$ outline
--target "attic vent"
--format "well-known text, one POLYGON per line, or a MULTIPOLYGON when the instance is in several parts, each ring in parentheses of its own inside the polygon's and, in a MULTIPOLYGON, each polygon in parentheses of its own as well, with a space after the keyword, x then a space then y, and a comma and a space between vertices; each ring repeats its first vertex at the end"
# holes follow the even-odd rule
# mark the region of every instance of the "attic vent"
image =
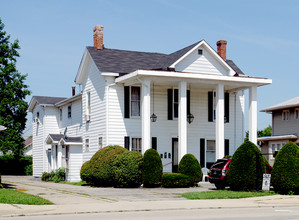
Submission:
POLYGON ((198 49, 198 55, 202 55, 203 54, 203 50, 202 49, 198 49))

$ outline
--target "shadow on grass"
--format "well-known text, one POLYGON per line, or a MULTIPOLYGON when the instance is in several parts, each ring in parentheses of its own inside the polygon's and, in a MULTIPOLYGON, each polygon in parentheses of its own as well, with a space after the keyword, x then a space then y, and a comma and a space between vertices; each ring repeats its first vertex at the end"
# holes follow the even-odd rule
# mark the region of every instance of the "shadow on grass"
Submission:
POLYGON ((16 186, 16 185, 4 183, 2 183, 3 187, 3 188, 8 189, 17 189, 16 186))

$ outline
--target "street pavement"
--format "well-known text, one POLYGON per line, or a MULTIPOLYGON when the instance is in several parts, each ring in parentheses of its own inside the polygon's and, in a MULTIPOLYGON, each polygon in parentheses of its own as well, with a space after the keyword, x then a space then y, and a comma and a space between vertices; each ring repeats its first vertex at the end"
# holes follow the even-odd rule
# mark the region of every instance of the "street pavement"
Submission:
MULTIPOLYGON (((49 216, 81 214, 82 216, 91 214, 98 215, 106 215, 110 213, 137 213, 144 213, 154 212, 158 214, 160 212, 165 213, 186 212, 191 214, 196 210, 207 211, 207 213, 215 212, 215 210, 244 210, 256 209, 295 210, 299 210, 299 196, 287 196, 279 195, 253 198, 239 199, 215 200, 188 200, 180 196, 185 192, 193 192, 215 190, 215 186, 205 182, 200 183, 201 187, 168 189, 160 188, 139 188, 137 189, 104 187, 106 188, 94 188, 86 186, 76 186, 67 184, 57 183, 43 182, 32 177, 24 176, 2 176, 2 183, 6 184, 12 188, 20 189, 24 189, 26 193, 40 196, 51 201, 55 205, 22 205, 0 204, 0 218, 14 216, 49 216)), ((299 216, 299 212, 292 212, 292 216, 299 216)))

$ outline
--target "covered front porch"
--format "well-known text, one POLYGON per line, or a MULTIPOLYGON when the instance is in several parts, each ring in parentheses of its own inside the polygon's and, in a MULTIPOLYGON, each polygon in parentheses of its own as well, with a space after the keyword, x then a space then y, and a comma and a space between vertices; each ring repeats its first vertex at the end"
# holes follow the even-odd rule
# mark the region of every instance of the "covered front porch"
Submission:
MULTIPOLYGON (((226 136, 244 135, 244 122, 239 120, 239 118, 244 118, 244 101, 240 97, 244 96, 243 91, 249 89, 249 138, 253 143, 257 143, 257 88, 263 85, 270 84, 271 80, 267 79, 238 76, 228 76, 208 74, 179 72, 166 71, 138 70, 132 73, 116 78, 115 83, 127 86, 140 86, 141 90, 140 92, 141 110, 140 114, 141 122, 141 144, 143 153, 152 146, 153 137, 151 129, 151 124, 159 127, 159 120, 161 120, 161 115, 154 110, 157 109, 157 93, 154 89, 162 88, 173 90, 172 113, 178 115, 172 119, 177 121, 177 136, 172 135, 172 140, 177 137, 178 153, 177 158, 178 162, 188 151, 188 137, 197 135, 200 142, 201 140, 201 133, 205 132, 205 122, 201 121, 204 113, 213 127, 213 131, 209 131, 204 134, 215 141, 215 160, 225 156, 226 136), (233 100, 227 107, 225 104, 226 94, 233 100), (202 127, 198 134, 191 131, 196 127, 202 127), (196 106, 200 106, 201 108, 206 110, 196 113, 197 109, 196 106), (199 91, 208 95, 204 97, 197 94, 199 91), (207 100, 211 98, 213 100, 212 104, 207 100), (177 103, 175 101, 176 91, 177 93, 177 103), (156 122, 153 122, 156 114, 156 122), (195 117, 192 123, 192 117, 195 117), (177 105, 177 113, 175 109, 177 105), (197 114, 201 114, 199 118, 197 114)), ((235 149, 238 141, 232 141, 235 149)), ((161 106, 165 104, 160 102, 161 106)), ((169 109, 170 103, 167 103, 169 109)), ((205 145, 209 144, 205 141, 205 145)), ((236 137, 240 139, 244 138, 236 137)))

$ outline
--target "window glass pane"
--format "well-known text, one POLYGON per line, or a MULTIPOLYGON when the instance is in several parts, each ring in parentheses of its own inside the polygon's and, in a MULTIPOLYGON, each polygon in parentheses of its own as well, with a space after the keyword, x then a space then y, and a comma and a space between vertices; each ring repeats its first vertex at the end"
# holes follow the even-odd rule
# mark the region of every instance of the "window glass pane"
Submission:
POLYGON ((281 144, 277 144, 277 151, 279 151, 281 147, 281 144))
POLYGON ((207 151, 215 151, 215 140, 207 140, 207 151))
POLYGON ((136 151, 141 152, 142 148, 142 145, 141 147, 142 143, 141 140, 143 139, 140 138, 132 138, 132 151, 136 151))
POLYGON ((140 87, 131 87, 131 116, 140 116, 140 87))
POLYGON ((276 145, 274 144, 272 144, 272 151, 273 153, 276 149, 276 145))

